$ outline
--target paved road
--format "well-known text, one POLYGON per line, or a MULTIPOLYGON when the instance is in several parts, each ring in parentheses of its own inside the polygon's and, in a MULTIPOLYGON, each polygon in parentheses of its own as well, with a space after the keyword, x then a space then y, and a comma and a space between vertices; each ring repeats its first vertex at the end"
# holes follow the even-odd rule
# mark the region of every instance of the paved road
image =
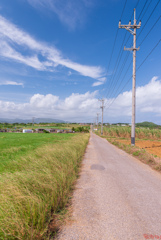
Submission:
POLYGON ((60 240, 130 240, 153 239, 161 239, 161 175, 158 173, 150 169, 150 167, 140 162, 136 159, 110 144, 106 140, 99 137, 92 133, 83 162, 83 166, 80 179, 78 181, 73 200, 73 221, 64 226, 58 238, 60 240))

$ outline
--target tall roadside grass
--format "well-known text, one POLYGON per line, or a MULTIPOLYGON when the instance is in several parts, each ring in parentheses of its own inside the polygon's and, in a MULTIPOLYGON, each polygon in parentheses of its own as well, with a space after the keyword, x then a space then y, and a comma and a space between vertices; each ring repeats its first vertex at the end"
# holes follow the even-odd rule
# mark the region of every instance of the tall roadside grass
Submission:
MULTIPOLYGON (((122 127, 118 126, 114 127, 113 126, 111 127, 104 127, 103 130, 103 135, 105 136, 112 137, 116 137, 131 138, 131 127, 122 127)), ((156 140, 160 139, 161 141, 161 130, 157 129, 140 128, 136 128, 135 134, 136 132, 136 138, 141 139, 152 139, 156 140)))
MULTIPOLYGON (((49 144, 38 148, 31 153, 21 157, 21 159, 14 164, 17 164, 17 171, 0 174, 0 239, 3 240, 17 239, 24 240, 48 239, 51 233, 49 230, 49 222, 54 221, 53 216, 62 210, 67 204, 72 186, 78 175, 79 167, 89 139, 89 134, 77 134, 67 141, 68 142, 49 144)), ((55 231, 54 228, 50 230, 55 231)))

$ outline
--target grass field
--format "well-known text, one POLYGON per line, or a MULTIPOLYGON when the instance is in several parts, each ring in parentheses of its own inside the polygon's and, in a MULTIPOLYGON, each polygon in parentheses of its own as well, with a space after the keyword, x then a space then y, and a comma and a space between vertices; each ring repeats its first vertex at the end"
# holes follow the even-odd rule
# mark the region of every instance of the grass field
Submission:
POLYGON ((80 164, 88 142, 89 134, 32 134, 10 133, 2 133, 0 136, 0 198, 0 240, 20 239, 24 240, 47 239, 57 230, 57 226, 55 224, 55 219, 64 209, 68 202, 73 184, 78 176, 80 164))
POLYGON ((67 141, 73 137, 73 134, 43 134, 45 133, 33 134, 13 133, 0 133, 0 173, 7 172, 12 172, 16 170, 17 170, 17 166, 16 169, 14 168, 15 162, 16 162, 23 156, 34 150, 39 147, 49 143, 62 143, 67 141))

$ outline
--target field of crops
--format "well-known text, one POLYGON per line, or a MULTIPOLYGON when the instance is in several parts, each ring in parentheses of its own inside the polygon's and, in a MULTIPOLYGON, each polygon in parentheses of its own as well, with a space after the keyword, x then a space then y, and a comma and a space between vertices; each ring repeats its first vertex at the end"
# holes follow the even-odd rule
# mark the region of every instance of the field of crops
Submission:
MULTIPOLYGON (((111 126, 113 127, 104 127, 103 132, 103 136, 114 137, 131 138, 131 127, 121 127, 119 126, 115 127, 111 126)), ((136 138, 141 139, 146 139, 161 140, 161 130, 159 129, 155 129, 141 128, 137 128, 135 129, 136 133, 136 138)))
POLYGON ((68 201, 73 184, 77 178, 81 161, 89 139, 89 134, 82 134, 78 133, 74 134, 33 134, 11 133, 0 133, 0 240, 20 239, 24 240, 33 239, 48 239, 56 231, 55 217, 62 212, 68 201))

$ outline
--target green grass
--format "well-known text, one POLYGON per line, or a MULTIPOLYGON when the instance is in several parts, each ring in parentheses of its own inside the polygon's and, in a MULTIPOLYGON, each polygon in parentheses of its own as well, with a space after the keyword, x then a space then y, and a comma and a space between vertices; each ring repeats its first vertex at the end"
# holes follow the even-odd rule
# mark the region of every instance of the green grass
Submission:
MULTIPOLYGON (((28 134, 23 134, 24 138, 23 140, 21 134, 13 135, 6 134, 6 140, 8 137, 8 144, 3 143, 2 151, 6 151, 13 147, 17 148, 21 147, 21 144, 26 147, 25 154, 16 155, 12 162, 9 158, 11 172, 9 168, 0 174, 0 239, 3 240, 19 239, 24 240, 48 239, 57 229, 55 223, 55 216, 63 212, 68 202, 73 184, 78 176, 80 164, 88 142, 89 134, 64 134, 57 135, 57 134, 49 136, 49 134, 40 135, 28 134)), ((13 151, 15 155, 17 153, 13 151)))
POLYGON ((0 173, 7 172, 12 172, 16 170, 14 166, 15 166, 15 162, 19 161, 21 157, 26 155, 28 153, 33 151, 37 148, 46 144, 51 143, 61 143, 66 141, 73 137, 73 134, 46 134, 42 133, 38 134, 34 133, 35 134, 21 133, 0 133, 0 173))
POLYGON ((135 156, 139 156, 140 152, 138 149, 137 151, 136 151, 132 153, 134 157, 135 156))

